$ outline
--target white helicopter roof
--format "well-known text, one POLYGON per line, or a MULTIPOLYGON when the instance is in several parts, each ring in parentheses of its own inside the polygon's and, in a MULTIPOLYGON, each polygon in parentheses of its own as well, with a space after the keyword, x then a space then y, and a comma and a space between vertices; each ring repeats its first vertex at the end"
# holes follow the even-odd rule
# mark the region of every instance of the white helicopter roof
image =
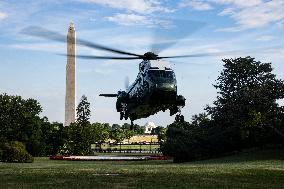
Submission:
POLYGON ((153 68, 157 68, 161 70, 170 69, 171 69, 170 64, 168 61, 160 60, 151 60, 150 63, 150 69, 153 68))

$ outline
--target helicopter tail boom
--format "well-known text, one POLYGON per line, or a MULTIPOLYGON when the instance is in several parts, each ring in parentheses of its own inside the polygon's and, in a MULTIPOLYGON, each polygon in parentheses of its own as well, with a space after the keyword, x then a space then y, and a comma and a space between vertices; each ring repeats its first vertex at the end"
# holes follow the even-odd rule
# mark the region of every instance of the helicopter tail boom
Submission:
POLYGON ((119 95, 115 94, 99 94, 99 96, 108 97, 117 97, 119 95))

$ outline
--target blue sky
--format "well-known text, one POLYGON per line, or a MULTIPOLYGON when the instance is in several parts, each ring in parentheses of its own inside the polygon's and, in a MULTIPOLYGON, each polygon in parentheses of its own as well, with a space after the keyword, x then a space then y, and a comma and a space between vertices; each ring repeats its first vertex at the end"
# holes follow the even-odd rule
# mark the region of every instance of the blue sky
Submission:
MULTIPOLYGON (((206 104, 211 104, 216 98, 217 92, 212 85, 222 69, 222 58, 245 56, 250 55, 263 62, 271 62, 275 73, 280 79, 284 79, 284 36, 284 0, 183 0, 177 1, 161 0, 35 0, 0 0, 0 92, 34 98, 40 102, 43 108, 43 115, 47 116, 50 121, 64 121, 65 75, 66 57, 56 55, 56 53, 66 53, 66 44, 60 43, 23 35, 20 31, 29 26, 39 26, 65 34, 71 20, 75 23, 77 37, 116 48, 137 53, 143 53, 149 50, 152 42, 166 42, 180 39, 177 43, 161 52, 160 55, 175 55, 195 53, 211 53, 235 50, 241 51, 222 56, 171 60, 171 64, 177 76, 178 84, 178 93, 186 97, 187 103, 182 112, 188 120, 193 114, 202 112, 206 104), (173 27, 167 27, 169 23, 173 27)), ((83 60, 77 59, 77 102, 84 93, 91 103, 92 122, 123 123, 115 109, 115 99, 108 99, 97 96, 100 93, 112 93, 124 88, 124 80, 127 75, 133 82, 138 72, 138 61, 113 61, 83 60)), ((162 112, 145 119, 138 120, 137 123, 144 124, 148 121, 153 121, 157 124, 165 126, 173 121, 175 117, 170 117, 168 112, 162 112)), ((81 47, 76 47, 79 54, 109 55, 109 53, 81 47)))

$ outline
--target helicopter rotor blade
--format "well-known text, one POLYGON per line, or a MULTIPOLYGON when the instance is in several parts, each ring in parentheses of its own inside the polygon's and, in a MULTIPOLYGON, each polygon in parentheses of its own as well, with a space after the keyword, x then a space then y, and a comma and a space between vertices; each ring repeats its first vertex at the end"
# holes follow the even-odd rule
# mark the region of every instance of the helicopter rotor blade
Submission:
POLYGON ((139 59, 143 59, 140 57, 119 57, 107 56, 103 56, 87 55, 74 55, 60 54, 56 54, 58 55, 72 57, 74 57, 82 59, 101 59, 110 60, 108 59, 117 60, 128 60, 139 59))
POLYGON ((155 53, 156 54, 158 54, 166 49, 167 49, 186 38, 188 36, 198 31, 207 25, 206 24, 205 22, 190 20, 186 19, 168 18, 157 18, 156 23, 159 27, 154 27, 153 35, 153 39, 154 43, 151 44, 151 51, 155 53), (174 38, 173 37, 173 36, 179 36, 174 38))
POLYGON ((117 97, 119 95, 117 94, 99 94, 99 96, 108 97, 117 97))
POLYGON ((202 57, 216 56, 227 55, 231 53, 198 53, 196 54, 183 55, 171 56, 165 56, 157 57, 157 59, 161 59, 176 58, 187 58, 202 57))
POLYGON ((187 58, 204 57, 208 57, 221 56, 225 56, 240 53, 246 53, 259 52, 264 50, 268 50, 270 48, 275 48, 273 47, 268 47, 264 48, 260 48, 243 50, 239 50, 227 51, 211 53, 200 53, 184 55, 170 56, 158 56, 157 59, 162 59, 179 58, 187 58))
MULTIPOLYGON (((20 32, 23 34, 31 36, 38 37, 55 41, 66 43, 67 39, 67 37, 66 36, 54 31, 49 30, 41 27, 34 26, 30 26, 30 27, 25 28, 20 32)), ((94 49, 102 50, 111 52, 119 54, 135 56, 140 57, 141 55, 124 51, 108 47, 98 44, 94 43, 84 40, 77 38, 76 40, 76 44, 94 49)))

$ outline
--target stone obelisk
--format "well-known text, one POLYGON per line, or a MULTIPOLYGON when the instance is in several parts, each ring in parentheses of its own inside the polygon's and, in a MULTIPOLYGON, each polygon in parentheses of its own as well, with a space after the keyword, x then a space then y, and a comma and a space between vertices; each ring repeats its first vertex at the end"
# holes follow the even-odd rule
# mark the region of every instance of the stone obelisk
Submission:
POLYGON ((72 123, 75 122, 76 110, 76 34, 75 30, 74 23, 71 22, 68 29, 67 42, 67 54, 66 75, 66 86, 65 107, 65 126, 69 126, 71 122, 72 123))

